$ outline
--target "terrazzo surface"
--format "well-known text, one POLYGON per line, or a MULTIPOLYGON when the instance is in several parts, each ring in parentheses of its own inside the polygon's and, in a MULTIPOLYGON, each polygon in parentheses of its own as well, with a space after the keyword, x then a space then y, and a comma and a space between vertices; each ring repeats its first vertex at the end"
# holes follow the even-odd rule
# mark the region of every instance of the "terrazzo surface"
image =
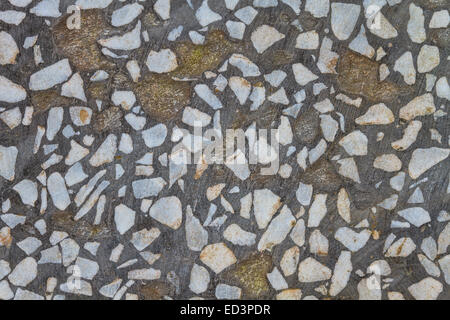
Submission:
POLYGON ((450 211, 449 32, 449 0, 43 0, 0 0, 0 300, 140 299, 302 299, 375 300, 450 299, 450 211))

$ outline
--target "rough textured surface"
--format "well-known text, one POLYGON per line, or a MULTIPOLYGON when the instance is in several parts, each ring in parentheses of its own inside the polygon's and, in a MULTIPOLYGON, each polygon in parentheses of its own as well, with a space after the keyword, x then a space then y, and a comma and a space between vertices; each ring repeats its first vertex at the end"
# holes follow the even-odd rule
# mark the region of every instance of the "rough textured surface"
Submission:
POLYGON ((135 15, 120 16, 117 10, 135 2, 114 0, 106 7, 80 11, 80 29, 67 28, 75 13, 67 10, 74 0, 60 0, 55 7, 36 0, 21 8, 2 0, 0 11, 13 10, 26 14, 22 20, 18 14, 1 19, 0 48, 0 299, 40 298, 47 299, 213 299, 226 297, 228 285, 244 299, 449 299, 450 195, 449 41, 449 28, 429 28, 433 13, 448 9, 448 0, 416 0, 388 1, 381 9, 382 19, 370 20, 363 1, 355 1, 351 25, 340 25, 340 11, 332 18, 332 9, 338 1, 270 1, 278 4, 265 9, 252 0, 233 1, 235 8, 227 8, 225 0, 172 0, 169 12, 154 7, 155 0, 136 2, 144 8, 135 15), (228 141, 243 139, 245 145, 226 153, 218 164, 204 156, 187 163, 184 155, 208 149, 211 140, 223 136, 228 141), (270 156, 263 154, 252 164, 249 147, 266 145, 275 147, 274 168, 263 174, 271 165, 270 156), (176 56, 177 64, 157 58, 151 67, 171 72, 153 73, 146 64, 150 52, 170 52, 176 56), (64 67, 38 76, 54 86, 44 90, 32 90, 43 86, 32 75, 63 60, 64 67), (426 52, 433 63, 419 69, 418 54, 425 45, 438 48, 426 52), (232 20, 243 31, 243 39, 232 38, 226 24, 232 20), (215 136, 195 137, 195 120, 205 130, 214 128, 215 136), (306 32, 318 33, 318 43, 302 43, 306 32), (278 129, 277 135, 265 139, 260 129, 278 129), (227 135, 227 129, 242 130, 236 139, 227 135), (410 20, 411 4, 420 8, 410 20), (120 27, 113 27, 111 17, 115 16, 120 27), (235 158, 246 163, 233 164, 235 158), (108 42, 114 49, 101 46, 108 42))

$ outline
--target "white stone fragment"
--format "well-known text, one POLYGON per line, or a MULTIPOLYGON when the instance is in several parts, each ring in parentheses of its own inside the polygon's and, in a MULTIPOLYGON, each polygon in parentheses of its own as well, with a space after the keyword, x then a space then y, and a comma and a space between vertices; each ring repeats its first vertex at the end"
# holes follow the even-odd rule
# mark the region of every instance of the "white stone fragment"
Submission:
POLYGON ((241 77, 238 77, 234 76, 229 78, 229 86, 236 96, 240 104, 243 105, 246 101, 251 91, 251 84, 245 79, 241 77))
POLYGON ((203 0, 202 4, 201 5, 197 10, 195 14, 195 16, 202 27, 204 27, 214 22, 218 21, 222 19, 221 15, 211 10, 208 4, 208 0, 203 0))
POLYGON ((423 240, 421 245, 421 249, 430 260, 435 260, 435 259, 437 255, 437 243, 431 236, 424 239, 423 240))
POLYGON ((381 276, 387 276, 391 273, 391 269, 387 261, 383 260, 376 260, 369 265, 366 272, 368 273, 366 274, 375 274, 381 276))
POLYGON ((329 10, 330 5, 329 0, 306 0, 305 10, 311 13, 314 17, 319 18, 327 17, 329 10))
POLYGON ((187 245, 191 251, 201 251, 208 243, 208 233, 203 227, 200 222, 198 218, 194 216, 192 210, 189 205, 186 210, 186 217, 185 228, 187 245))
POLYGON ((63 59, 58 62, 43 69, 31 75, 29 83, 29 88, 33 91, 44 90, 49 89, 56 85, 60 84, 67 81, 70 76, 72 75, 72 71, 68 59, 63 59))
POLYGON ((358 284, 357 286, 358 294, 358 299, 361 300, 381 300, 382 296, 381 286, 380 283, 379 276, 377 275, 372 275, 367 278, 362 279, 358 284))
MULTIPOLYGON (((38 239, 34 237, 29 237, 17 243, 17 246, 22 250, 28 255, 29 255, 36 251, 42 244, 42 242, 38 239)), ((1 260, 0 262, 0 269, 1 267, 1 260)), ((1 275, 0 278, 2 278, 1 275)))
POLYGON ((3 300, 9 300, 13 298, 14 297, 14 293, 11 289, 7 280, 4 280, 0 282, 0 299, 3 300))
POLYGON ((386 18, 382 13, 380 9, 372 14, 373 16, 371 22, 368 18, 368 28, 371 32, 373 34, 383 39, 389 39, 394 38, 398 36, 398 32, 386 18))
POLYGON ((379 75, 380 81, 384 81, 389 75, 390 74, 389 67, 385 64, 381 64, 379 68, 379 75))
POLYGON ((141 23, 139 20, 134 29, 122 35, 114 36, 109 38, 103 39, 98 40, 98 43, 102 46, 114 50, 133 50, 139 48, 141 45, 141 23))
POLYGON ((92 115, 92 109, 91 109, 87 107, 76 106, 74 107, 70 107, 69 112, 72 121, 74 125, 79 126, 89 125, 91 121, 92 115))
POLYGON ((269 281, 273 289, 277 290, 277 291, 285 289, 289 288, 288 287, 288 285, 286 281, 276 266, 271 272, 267 274, 267 278, 269 281))
POLYGON ((439 277, 441 273, 439 268, 435 263, 431 261, 425 256, 421 254, 418 254, 417 256, 419 261, 425 270, 428 274, 435 277, 439 277))
MULTIPOLYGON (((392 210, 396 207, 398 200, 398 195, 394 194, 384 200, 380 203, 379 202, 378 206, 387 210, 392 210)), ((408 225, 409 227, 409 224, 408 225)))
POLYGON ((150 209, 149 214, 150 216, 159 222, 175 230, 179 228, 182 222, 182 206, 180 200, 174 196, 170 196, 159 199, 154 203, 150 209))
POLYGON ((217 274, 221 272, 231 265, 235 264, 237 260, 233 252, 223 243, 214 243, 216 244, 211 244, 205 247, 200 254, 200 260, 217 274))
POLYGON ((284 88, 282 87, 274 93, 268 97, 268 100, 276 104, 280 104, 287 105, 289 104, 289 100, 287 96, 284 88))
POLYGON ((61 12, 59 10, 60 0, 41 0, 43 1, 39 2, 36 6, 31 9, 30 8, 30 13, 37 15, 35 16, 44 17, 49 17, 56 18, 61 16, 61 12))
POLYGON ((275 70, 268 74, 264 75, 265 80, 271 84, 271 86, 276 87, 278 87, 283 81, 286 78, 287 74, 283 71, 279 70, 275 70))
POLYGON ((394 242, 389 248, 385 254, 386 257, 406 257, 410 255, 416 248, 416 246, 412 239, 408 237, 403 237, 394 242))
POLYGON ((17 107, 5 111, 0 114, 0 118, 11 130, 19 126, 22 120, 22 115, 19 107, 17 107))
POLYGON ((439 10, 441 11, 436 11, 434 12, 429 24, 429 28, 447 28, 447 27, 450 22, 450 16, 448 10, 439 10))
POLYGON ((14 269, 9 275, 8 278, 9 282, 15 286, 25 287, 35 279, 37 275, 37 264, 35 258, 27 257, 17 264, 14 269))
POLYGON ((52 247, 41 251, 41 257, 39 261, 38 260, 38 264, 45 264, 49 263, 56 264, 61 264, 62 259, 60 251, 58 245, 57 247, 56 245, 52 247))
POLYGON ((153 148, 161 145, 165 141, 167 134, 167 127, 163 124, 158 124, 144 131, 142 131, 142 136, 147 147, 149 148, 153 148))
POLYGON ((61 249, 62 253, 62 257, 63 265, 67 267, 68 266, 78 257, 79 252, 80 248, 76 241, 72 240, 74 239, 67 238, 60 242, 61 249))
POLYGON ((141 71, 138 62, 135 60, 131 60, 127 62, 126 66, 129 73, 134 82, 138 82, 141 76, 141 71))
POLYGON ((233 300, 240 299, 241 297, 241 292, 242 290, 238 287, 220 283, 216 286, 215 293, 216 298, 220 300, 223 299, 233 300))
POLYGON ((347 285, 353 268, 351 260, 351 252, 347 251, 342 251, 340 254, 335 266, 332 278, 331 279, 331 283, 329 291, 330 296, 335 296, 339 294, 347 285))
POLYGON ((282 270, 285 276, 287 277, 294 274, 297 269, 297 266, 299 262, 300 254, 300 249, 296 246, 294 246, 287 250, 286 250, 280 262, 280 267, 282 270))
POLYGON ((394 65, 394 71, 396 71, 400 73, 403 77, 404 81, 409 85, 413 85, 415 83, 416 79, 416 72, 414 67, 412 55, 410 51, 406 51, 402 56, 397 59, 394 65))
POLYGON ((311 253, 315 255, 324 256, 328 255, 328 251, 329 245, 328 239, 319 231, 321 230, 315 229, 311 234, 309 240, 309 249, 311 253))
POLYGON ((14 190, 19 193, 19 195, 22 201, 25 205, 29 205, 34 207, 35 201, 37 200, 38 196, 37 183, 27 179, 24 179, 13 187, 13 191, 14 190))
POLYGON ((450 100, 450 87, 449 85, 446 77, 441 77, 436 83, 436 93, 438 97, 448 99, 446 100, 450 100))
POLYGON ((430 277, 428 277, 408 287, 408 290, 413 297, 417 300, 436 300, 440 294, 443 290, 443 284, 438 281, 430 277))
POLYGON ((26 91, 23 87, 19 85, 14 83, 8 79, 0 75, 0 100, 1 102, 12 103, 16 103, 26 99, 27 95, 26 91))
POLYGON ((295 47, 299 49, 308 50, 314 50, 318 48, 319 46, 319 34, 314 30, 302 33, 297 36, 296 43, 295 47))
POLYGON ((249 219, 250 217, 250 213, 252 205, 252 193, 250 193, 240 199, 240 203, 241 207, 240 212, 240 216, 244 218, 249 219))
POLYGON ((107 163, 114 161, 114 157, 117 151, 117 137, 113 134, 109 134, 94 154, 90 159, 89 162, 91 166, 96 167, 100 166, 107 163))
POLYGON ((358 130, 356 130, 351 133, 347 135, 339 141, 339 145, 343 147, 347 153, 351 156, 362 156, 367 154, 367 148, 368 140, 365 134, 358 130))
POLYGON ((434 46, 427 45, 423 45, 421 48, 417 57, 417 71, 420 73, 424 73, 429 72, 439 65, 440 61, 440 56, 438 47, 434 46))
POLYGON ((27 6, 33 1, 31 0, 8 0, 11 4, 18 7, 22 7, 22 8, 27 6))
POLYGON ((297 63, 292 65, 292 67, 294 75, 296 82, 302 86, 304 86, 310 82, 315 80, 319 77, 313 73, 302 64, 301 63, 297 63))
POLYGON ((84 10, 91 9, 103 9, 107 7, 111 4, 113 0, 77 0, 76 5, 80 6, 80 8, 84 10))
POLYGON ((170 17, 171 4, 171 0, 157 0, 154 5, 153 8, 158 15, 162 20, 168 20, 170 17))
POLYGON ((205 36, 196 31, 189 31, 189 36, 191 40, 194 44, 199 45, 203 44, 205 40, 205 36))
POLYGON ((108 298, 113 298, 116 293, 119 289, 122 282, 122 279, 117 279, 112 282, 100 288, 99 293, 108 298))
POLYGON ((397 150, 402 151, 403 151, 410 147, 416 140, 419 132, 422 127, 422 123, 419 121, 414 120, 410 122, 404 132, 402 139, 395 141, 391 143, 392 147, 397 150))
POLYGON ((149 71, 157 73, 167 73, 172 71, 176 69, 178 65, 175 53, 169 49, 163 49, 159 51, 150 51, 146 61, 146 64, 149 70, 149 71))
POLYGON ((31 106, 27 106, 25 109, 23 118, 22 123, 24 126, 28 126, 31 125, 33 117, 34 109, 35 108, 31 106))
POLYGON ((245 24, 241 22, 233 21, 230 20, 226 22, 226 27, 229 34, 231 38, 236 38, 234 39, 242 40, 244 36, 246 26, 245 24))
POLYGON ((332 271, 327 267, 311 257, 304 259, 299 265, 298 272, 298 278, 299 282, 308 283, 329 280, 332 276, 332 271))
POLYGON ((357 36, 350 42, 349 47, 350 49, 363 55, 369 58, 371 58, 374 56, 375 52, 374 48, 370 45, 367 39, 366 32, 364 25, 363 26, 362 24, 359 32, 357 36))
POLYGON ((258 250, 262 251, 266 250, 271 251, 273 247, 283 242, 283 241, 289 233, 293 226, 296 221, 289 208, 285 205, 281 210, 279 215, 274 218, 271 222, 266 230, 262 236, 258 244, 258 250))
POLYGON ((355 122, 360 125, 383 125, 392 123, 395 119, 395 117, 391 110, 383 103, 379 103, 370 107, 365 114, 355 119, 355 122))
POLYGON ((317 66, 321 72, 322 73, 328 73, 335 74, 337 73, 335 69, 336 67, 339 56, 336 52, 332 51, 332 47, 333 43, 332 40, 327 37, 323 37, 322 44, 320 49, 318 63, 317 61, 317 66))
POLYGON ((4 260, 0 260, 0 280, 1 280, 11 272, 10 263, 4 260))
POLYGON ((417 227, 419 227, 426 223, 430 222, 431 220, 428 212, 422 208, 420 207, 412 207, 414 208, 410 208, 399 211, 398 214, 412 224, 417 227))
POLYGON ((223 234, 224 238, 235 245, 246 246, 252 246, 256 241, 256 234, 243 230, 239 225, 235 224, 230 224, 225 230, 223 234))
POLYGON ((269 189, 262 189, 260 190, 255 190, 254 193, 253 202, 254 212, 255 218, 260 229, 265 229, 273 216, 280 207, 281 205, 280 198, 269 189))
POLYGON ((189 289, 196 294, 200 294, 206 291, 209 285, 210 280, 210 276, 209 273, 206 268, 203 267, 196 264, 194 264, 191 271, 190 278, 189 289))
POLYGON ((450 244, 450 223, 448 223, 440 234, 438 238, 438 254, 443 254, 447 252, 447 249, 450 244))
POLYGON ((439 266, 440 266, 442 271, 444 274, 445 283, 450 284, 450 255, 447 255, 438 260, 439 266))
POLYGON ((194 87, 194 89, 197 95, 209 105, 209 106, 215 110, 222 108, 223 106, 219 99, 213 93, 206 84, 199 84, 194 87))
POLYGON ((250 110, 252 111, 256 110, 264 103, 265 99, 265 91, 266 93, 265 87, 255 85, 249 98, 252 103, 251 107, 250 105, 250 110))
POLYGON ((355 252, 359 250, 365 246, 371 235, 370 230, 366 229, 362 230, 359 234, 351 229, 346 227, 341 227, 343 228, 339 228, 335 234, 335 239, 344 245, 349 251, 355 252))
POLYGON ((195 127, 204 127, 208 125, 211 121, 211 116, 196 109, 190 107, 186 107, 183 111, 182 120, 184 123, 190 126, 195 127))
POLYGON ((26 16, 26 13, 14 10, 7 10, 3 11, 0 11, 0 21, 5 22, 3 23, 15 25, 17 26, 20 25, 26 16))
POLYGON ((416 179, 428 170, 439 163, 447 158, 450 154, 450 149, 446 149, 434 147, 425 149, 421 148, 416 149, 413 153, 408 167, 408 171, 411 178, 416 179))
POLYGON ((65 84, 64 83, 61 89, 61 95, 66 97, 75 98, 85 102, 87 101, 86 98, 83 87, 83 80, 80 75, 79 73, 75 73, 65 84))
POLYGON ((141 199, 154 196, 157 196, 167 183, 165 182, 163 178, 159 177, 157 178, 137 180, 133 181, 132 184, 133 194, 136 199, 141 199))
POLYGON ((409 12, 410 18, 407 25, 407 31, 410 38, 413 42, 418 43, 422 43, 426 38, 426 34, 424 24, 424 20, 425 20, 422 9, 413 3, 411 3, 409 7, 409 12))
POLYGON ((132 237, 131 242, 138 251, 142 251, 150 245, 158 238, 160 234, 160 230, 154 227, 149 230, 147 229, 143 229, 137 232, 133 233, 132 237))
POLYGON ((65 183, 64 179, 59 172, 53 172, 48 178, 47 183, 49 192, 53 202, 56 207, 60 210, 65 210, 69 206, 71 202, 65 183))
POLYGON ((312 185, 308 185, 301 183, 300 181, 299 186, 296 192, 296 197, 300 204, 306 206, 307 206, 310 204, 313 191, 313 189, 312 185))
POLYGON ((129 4, 122 7, 114 11, 111 18, 111 24, 116 27, 118 27, 126 25, 130 23, 139 16, 142 12, 144 8, 140 4, 136 3, 132 3, 134 4, 129 4))
POLYGON ((359 16, 361 9, 360 5, 345 3, 333 2, 331 5, 331 27, 336 37, 340 40, 346 40, 349 38, 353 31, 359 16))
POLYGON ((335 138, 337 132, 339 128, 339 126, 338 122, 331 117, 332 116, 327 114, 325 115, 320 115, 320 125, 324 138, 329 142, 333 142, 335 138))
POLYGON ((341 217, 348 223, 352 222, 351 221, 350 201, 348 195, 347 191, 343 188, 341 188, 338 194, 337 205, 338 212, 341 217))
POLYGON ((249 25, 252 23, 258 12, 257 10, 250 6, 246 6, 246 7, 240 9, 235 12, 234 15, 243 22, 247 25, 249 25))
POLYGON ((17 45, 13 37, 8 33, 4 31, 0 31, 0 65, 15 64, 16 62, 16 57, 19 53, 19 50, 17 45))
POLYGON ((314 200, 310 208, 309 213, 308 223, 308 227, 318 227, 321 221, 325 216, 327 213, 327 205, 326 207, 327 194, 317 194, 314 196, 314 200))
MULTIPOLYGON (((80 277, 88 280, 92 280, 98 272, 99 270, 99 266, 97 262, 95 261, 84 258, 78 257, 76 260, 75 264, 79 269, 80 273, 80 277)), ((69 273, 72 266, 68 268, 69 273)))
POLYGON ((114 91, 114 92, 111 97, 111 101, 117 106, 121 106, 124 110, 129 110, 133 107, 136 102, 136 98, 133 92, 131 91, 114 91))
POLYGON ((109 74, 105 71, 103 70, 99 70, 95 72, 90 79, 90 81, 95 82, 103 81, 109 78, 109 74))
POLYGON ((237 5, 238 4, 240 0, 225 0, 225 5, 228 10, 234 10, 237 5))
POLYGON ((130 154, 133 150, 133 142, 131 136, 128 134, 123 133, 120 140, 119 147, 119 151, 124 153, 126 154, 130 154))
POLYGON ((298 15, 300 14, 300 9, 302 2, 301 0, 281 0, 281 2, 287 5, 298 15))
POLYGON ((125 233, 134 225, 135 221, 135 211, 122 204, 119 205, 115 207, 114 219, 116 226, 118 232, 122 235, 125 233))
POLYGON ((380 169, 387 172, 393 172, 398 171, 402 168, 402 163, 400 159, 394 154, 386 154, 376 157, 373 164, 374 168, 380 169))
POLYGON ((251 36, 251 40, 256 50, 259 54, 263 53, 264 51, 280 40, 285 38, 285 35, 281 33, 273 27, 266 25, 262 25, 253 31, 251 36))

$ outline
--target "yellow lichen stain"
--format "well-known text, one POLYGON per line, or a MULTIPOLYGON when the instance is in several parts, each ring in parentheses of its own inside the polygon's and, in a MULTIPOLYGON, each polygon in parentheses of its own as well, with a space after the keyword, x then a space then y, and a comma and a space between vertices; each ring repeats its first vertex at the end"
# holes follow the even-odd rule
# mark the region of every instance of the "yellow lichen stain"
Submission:
POLYGON ((79 115, 80 119, 82 123, 86 123, 89 117, 89 113, 86 110, 82 109, 81 108, 79 115))

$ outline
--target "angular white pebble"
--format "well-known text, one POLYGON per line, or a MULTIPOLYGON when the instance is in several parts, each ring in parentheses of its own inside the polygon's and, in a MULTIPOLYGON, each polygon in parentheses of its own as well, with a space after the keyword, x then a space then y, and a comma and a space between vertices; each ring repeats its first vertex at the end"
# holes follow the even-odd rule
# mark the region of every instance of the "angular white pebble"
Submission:
POLYGON ((172 196, 159 199, 154 203, 150 209, 149 214, 150 216, 159 222, 175 230, 181 226, 182 220, 182 206, 180 201, 176 196, 172 196))
POLYGON ((216 244, 211 244, 205 247, 200 254, 200 260, 217 274, 221 272, 228 267, 236 263, 237 260, 233 252, 223 243, 214 243, 216 244))

